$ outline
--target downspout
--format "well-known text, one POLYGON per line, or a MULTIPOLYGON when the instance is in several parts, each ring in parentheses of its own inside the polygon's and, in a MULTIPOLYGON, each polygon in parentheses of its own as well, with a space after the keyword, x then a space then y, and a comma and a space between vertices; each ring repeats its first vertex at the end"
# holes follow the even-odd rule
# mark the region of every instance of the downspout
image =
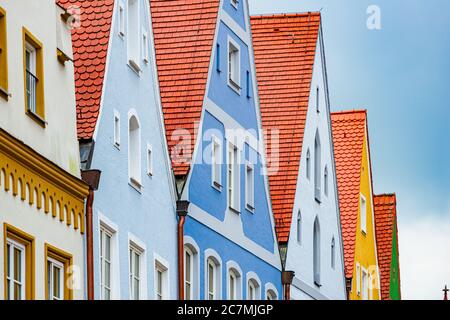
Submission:
POLYGON ((179 200, 177 202, 177 208, 176 210, 178 218, 178 226, 177 230, 178 238, 178 300, 185 300, 184 279, 184 227, 185 219, 188 213, 189 201, 179 200))
POLYGON ((94 300, 94 268, 93 245, 93 211, 94 193, 98 188, 99 183, 101 174, 101 170, 87 170, 81 172, 82 180, 88 184, 89 188, 89 194, 87 199, 86 208, 86 256, 87 278, 87 296, 88 300, 94 300))
POLYGON ((295 273, 294 271, 283 271, 282 274, 282 282, 284 294, 283 293, 284 299, 285 300, 291 300, 290 291, 290 287, 292 283, 295 273))

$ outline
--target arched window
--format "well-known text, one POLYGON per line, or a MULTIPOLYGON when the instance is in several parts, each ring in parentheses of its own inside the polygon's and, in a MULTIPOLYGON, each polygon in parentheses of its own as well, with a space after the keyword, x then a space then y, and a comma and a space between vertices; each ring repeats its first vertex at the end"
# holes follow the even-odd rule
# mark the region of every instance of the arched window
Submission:
POLYGON ((227 262, 228 270, 228 277, 227 282, 228 280, 227 287, 228 285, 227 292, 228 300, 238 300, 242 299, 242 280, 240 268, 238 267, 236 263, 232 262, 228 263, 227 262))
POLYGON ((279 299, 277 297, 277 295, 273 290, 269 289, 266 294, 267 300, 275 300, 279 299))
POLYGON ((325 166, 324 173, 324 192, 325 196, 328 196, 328 170, 327 166, 325 166))
POLYGON ((139 122, 135 115, 132 115, 129 119, 129 172, 130 182, 135 186, 140 187, 141 177, 141 166, 140 143, 140 127, 139 122))
POLYGON ((308 180, 310 179, 311 163, 310 151, 308 147, 306 158, 306 176, 308 180))
POLYGON ((206 300, 217 300, 221 299, 221 280, 220 282, 221 276, 221 265, 218 257, 213 256, 209 256, 206 261, 206 300))
POLYGON ((247 288, 247 300, 260 300, 261 298, 260 289, 260 285, 258 280, 254 278, 250 278, 248 281, 247 288))
POLYGON ((302 221, 301 212, 299 209, 297 217, 297 240, 299 244, 301 244, 302 226, 302 221))
POLYGON ((314 223, 313 240, 313 261, 314 279, 314 283, 319 286, 320 286, 320 268, 321 270, 320 262, 320 258, 321 254, 320 249, 320 227, 318 219, 318 217, 317 216, 314 223))
POLYGON ((317 131, 316 133, 314 147, 314 182, 315 198, 319 203, 321 200, 321 145, 320 141, 319 132, 317 131))
POLYGON ((331 244, 331 266, 333 270, 335 267, 335 239, 333 236, 331 244))
POLYGON ((195 300, 200 298, 199 291, 199 253, 199 248, 195 241, 189 236, 185 236, 184 239, 184 278, 185 300, 195 300))

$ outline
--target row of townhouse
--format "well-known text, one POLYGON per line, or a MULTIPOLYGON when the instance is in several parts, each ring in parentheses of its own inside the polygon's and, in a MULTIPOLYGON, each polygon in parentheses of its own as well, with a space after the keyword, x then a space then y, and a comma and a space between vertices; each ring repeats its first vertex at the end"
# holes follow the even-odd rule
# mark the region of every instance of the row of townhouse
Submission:
POLYGON ((230 299, 400 299, 400 293, 395 195, 373 195, 366 110, 331 113, 320 13, 313 13, 249 17, 248 0, 42 0, 0 1, 0 224, 0 299, 230 299))

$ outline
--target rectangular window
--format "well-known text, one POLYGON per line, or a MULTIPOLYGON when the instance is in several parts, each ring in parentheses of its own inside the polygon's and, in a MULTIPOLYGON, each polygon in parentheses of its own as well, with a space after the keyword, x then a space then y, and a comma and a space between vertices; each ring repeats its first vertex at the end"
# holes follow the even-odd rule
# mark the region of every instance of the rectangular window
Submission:
POLYGON ((153 174, 153 159, 152 146, 148 144, 147 147, 147 174, 150 176, 154 175, 153 174))
POLYGON ((366 199, 361 193, 360 198, 360 217, 361 227, 361 231, 365 234, 367 230, 367 208, 366 199))
POLYGON ((124 8, 122 4, 119 4, 118 22, 118 26, 119 30, 118 32, 119 36, 125 36, 125 12, 124 8))
POLYGON ((24 27, 23 32, 23 37, 24 41, 23 45, 24 65, 25 95, 25 99, 26 113, 29 115, 42 126, 45 126, 44 93, 43 62, 43 55, 42 44, 29 32, 24 27))
POLYGON ((239 46, 235 42, 230 39, 228 45, 228 83, 236 92, 240 93, 240 53, 239 46))
POLYGON ((142 36, 142 50, 143 60, 145 63, 149 63, 149 50, 148 35, 146 31, 143 31, 142 36))
POLYGON ((255 180, 254 173, 254 168, 252 164, 247 164, 246 167, 245 186, 246 204, 246 208, 251 211, 253 212, 254 210, 254 178, 255 180))
POLYGON ((9 98, 8 91, 8 73, 7 52, 7 38, 6 15, 6 11, 0 7, 0 94, 3 98, 7 99, 9 98))
POLYGON ((128 47, 128 59, 129 64, 135 71, 140 72, 140 38, 141 40, 140 31, 140 15, 139 0, 128 0, 128 47))
POLYGON ((167 275, 168 269, 163 265, 160 262, 156 261, 155 268, 155 294, 156 300, 163 300, 168 298, 167 290, 168 286, 167 279, 167 275))
POLYGON ((212 177, 212 186, 219 190, 221 189, 222 185, 221 177, 222 153, 221 141, 215 137, 213 137, 212 140, 211 144, 212 148, 211 153, 212 159, 211 163, 212 177))
POLYGON ((361 292, 361 273, 360 268, 361 270, 359 263, 357 263, 356 266, 356 287, 357 295, 359 296, 361 292))
POLYGON ((316 88, 316 110, 318 114, 320 111, 320 90, 318 86, 316 88))
POLYGON ((220 49, 220 44, 217 44, 216 47, 216 71, 220 73, 221 71, 220 62, 221 64, 220 57, 221 52, 220 49))
POLYGON ((212 261, 208 261, 208 300, 215 300, 215 276, 216 267, 212 261))
POLYGON ((33 294, 34 290, 34 238, 31 236, 11 226, 4 224, 4 243, 6 244, 5 257, 5 269, 4 277, 6 293, 5 300, 30 300, 34 298, 33 294))
POLYGON ((368 300, 368 276, 367 272, 363 267, 362 272, 362 299, 364 300, 368 300))
POLYGON ((229 276, 229 300, 236 300, 236 284, 237 280, 235 275, 234 273, 230 271, 229 276))
POLYGON ((130 273, 130 296, 131 300, 139 300, 141 297, 141 258, 142 252, 131 245, 129 251, 130 273))
POLYGON ((50 245, 46 244, 45 246, 46 266, 46 298, 49 300, 71 300, 73 297, 72 289, 73 285, 69 283, 69 279, 71 279, 70 269, 73 264, 73 260, 72 255, 65 252, 50 245))
POLYGON ((240 184, 239 161, 239 152, 237 147, 229 143, 228 152, 228 164, 227 162, 228 170, 228 196, 229 208, 237 212, 240 212, 240 189, 240 184))
POLYGON ((192 262, 193 258, 192 253, 188 250, 186 250, 185 253, 185 299, 187 300, 191 300, 192 298, 192 281, 193 275, 192 262))
POLYGON ((120 147, 120 140, 121 142, 120 135, 120 114, 116 111, 114 111, 114 144, 116 147, 120 147))
POLYGON ((111 300, 112 296, 112 243, 113 233, 106 229, 102 227, 100 230, 100 282, 101 292, 100 292, 102 300, 111 300))
POLYGON ((246 83, 247 95, 246 93, 247 98, 250 98, 251 96, 250 79, 250 71, 247 71, 246 74, 246 83))

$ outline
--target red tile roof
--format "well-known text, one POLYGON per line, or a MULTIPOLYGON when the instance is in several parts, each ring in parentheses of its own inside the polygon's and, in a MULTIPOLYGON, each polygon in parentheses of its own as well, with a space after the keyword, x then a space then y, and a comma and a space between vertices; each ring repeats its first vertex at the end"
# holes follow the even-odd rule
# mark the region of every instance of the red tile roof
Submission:
POLYGON ((159 82, 167 139, 175 175, 184 175, 188 173, 196 136, 197 126, 201 116, 216 26, 220 0, 150 0, 159 82), (178 141, 172 137, 180 138, 189 136, 191 141, 177 146, 178 141), (181 159, 176 157, 177 151, 181 146, 187 152, 182 154, 181 159))
POLYGON ((267 132, 266 139, 267 154, 269 160, 273 148, 279 147, 279 169, 277 173, 269 176, 269 182, 278 241, 284 243, 288 242, 300 161, 304 131, 308 106, 314 61, 321 17, 319 13, 307 13, 303 14, 288 14, 251 17, 252 32, 263 129, 267 132), (270 136, 270 130, 279 130, 279 145, 272 146, 270 136))
MULTIPOLYGON (((374 195, 374 202, 375 224, 377 244, 378 262, 380 272, 381 296, 383 300, 390 300, 390 283, 391 267, 393 234, 397 219, 396 212, 396 194, 385 194, 383 195, 374 195)), ((396 241, 397 247, 399 243, 396 241)), ((396 249, 398 253, 398 247, 396 249)))
POLYGON ((80 9, 80 19, 81 25, 72 29, 72 38, 75 73, 75 88, 77 104, 77 117, 78 139, 91 139, 93 135, 99 113, 104 80, 109 39, 114 4, 114 0, 94 0, 90 1, 72 0, 56 0, 59 5, 67 9, 71 7, 80 9))
POLYGON ((331 114, 337 179, 342 229, 342 233, 344 248, 344 254, 346 277, 351 279, 353 272, 354 255, 360 188, 361 164, 362 160, 364 138, 367 132, 366 125, 367 114, 365 110, 352 111, 336 112, 331 114))

